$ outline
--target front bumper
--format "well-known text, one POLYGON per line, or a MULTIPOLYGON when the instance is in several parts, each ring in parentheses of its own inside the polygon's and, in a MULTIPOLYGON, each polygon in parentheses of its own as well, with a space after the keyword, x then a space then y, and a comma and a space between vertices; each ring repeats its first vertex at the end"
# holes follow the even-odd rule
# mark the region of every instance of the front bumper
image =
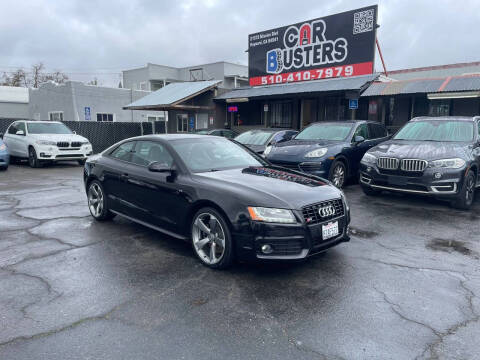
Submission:
POLYGON ((322 252, 339 244, 350 240, 349 232, 350 215, 348 209, 344 215, 322 222, 310 225, 305 223, 289 224, 276 224, 257 222, 252 222, 249 233, 233 233, 237 246, 237 255, 242 260, 299 260, 322 252), (324 240, 322 236, 322 225, 337 221, 339 233, 337 236, 324 240), (273 250, 270 254, 265 254, 262 250, 262 245, 270 245, 273 250))
POLYGON ((324 178, 328 178, 329 173, 331 165, 333 162, 333 160, 327 158, 323 158, 317 161, 308 161, 310 160, 302 161, 298 161, 276 160, 268 160, 274 165, 310 174, 320 177, 324 178))
POLYGON ((0 152, 0 167, 7 167, 9 165, 10 159, 10 155, 8 153, 4 152, 0 152))
POLYGON ((373 189, 425 195, 436 197, 456 197, 461 190, 463 185, 465 173, 465 168, 457 169, 448 169, 426 168, 422 173, 414 174, 410 174, 379 169, 376 165, 368 165, 361 163, 360 168, 360 181, 362 185, 371 187, 373 189))
POLYGON ((56 146, 46 145, 37 145, 35 149, 39 160, 60 161, 84 160, 93 153, 91 145, 83 145, 78 148, 60 148, 56 146))

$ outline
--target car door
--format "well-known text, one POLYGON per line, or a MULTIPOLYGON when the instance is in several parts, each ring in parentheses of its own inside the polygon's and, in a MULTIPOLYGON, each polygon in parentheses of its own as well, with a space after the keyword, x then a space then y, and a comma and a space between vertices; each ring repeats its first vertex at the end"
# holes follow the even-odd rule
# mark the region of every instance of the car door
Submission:
POLYGON ((9 149, 10 155, 14 156, 18 156, 16 150, 16 139, 15 135, 17 130, 16 129, 16 122, 13 122, 8 128, 4 136, 3 140, 9 149))
POLYGON ((354 132, 351 140, 350 163, 350 174, 356 174, 359 168, 359 164, 362 158, 366 151, 372 147, 373 147, 373 142, 371 142, 369 131, 367 123, 362 123, 357 126, 354 132), (355 141, 355 136, 361 136, 365 139, 363 142, 357 143, 355 141))
POLYGON ((188 203, 181 185, 175 175, 170 172, 151 172, 148 167, 152 162, 159 162, 170 168, 174 168, 174 163, 173 158, 166 146, 160 142, 148 140, 137 141, 137 143, 132 158, 132 163, 135 164, 135 170, 130 173, 127 180, 131 188, 134 195, 133 201, 137 213, 136 218, 171 232, 179 233, 178 225, 184 220, 182 209, 187 209, 188 203))
POLYGON ((371 147, 375 146, 382 142, 387 140, 388 138, 388 133, 384 125, 379 123, 368 123, 369 133, 370 138, 369 140, 371 143, 371 147))
POLYGON ((18 131, 23 131, 23 135, 15 135, 16 137, 16 150, 18 154, 17 156, 24 157, 28 157, 28 147, 29 145, 27 135, 27 131, 26 126, 24 121, 21 121, 17 123, 16 128, 18 134, 18 131))
POLYGON ((121 144, 104 157, 103 166, 103 184, 105 192, 107 196, 110 208, 128 216, 135 216, 135 206, 132 201, 134 196, 130 187, 127 181, 128 176, 134 166, 131 162, 132 153, 135 147, 135 141, 129 141, 121 144))

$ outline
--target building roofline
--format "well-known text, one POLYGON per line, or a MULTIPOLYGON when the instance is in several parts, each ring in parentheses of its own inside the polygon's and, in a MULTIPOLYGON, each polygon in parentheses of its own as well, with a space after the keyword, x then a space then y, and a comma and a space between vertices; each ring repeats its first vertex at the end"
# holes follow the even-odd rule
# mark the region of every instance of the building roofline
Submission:
POLYGON ((240 66, 247 67, 248 69, 248 65, 239 64, 233 63, 235 62, 223 61, 217 61, 215 62, 191 65, 181 67, 177 67, 166 65, 152 63, 148 63, 144 66, 142 67, 138 67, 126 70, 122 70, 122 72, 132 71, 137 70, 148 68, 149 65, 164 67, 176 70, 180 70, 187 69, 195 67, 200 67, 208 65, 219 64, 227 64, 240 66))
POLYGON ((480 61, 475 61, 477 62, 472 62, 458 63, 442 65, 438 65, 426 67, 411 68, 388 71, 388 74, 398 74, 416 72, 447 69, 454 68, 458 68, 470 66, 480 66, 480 61))

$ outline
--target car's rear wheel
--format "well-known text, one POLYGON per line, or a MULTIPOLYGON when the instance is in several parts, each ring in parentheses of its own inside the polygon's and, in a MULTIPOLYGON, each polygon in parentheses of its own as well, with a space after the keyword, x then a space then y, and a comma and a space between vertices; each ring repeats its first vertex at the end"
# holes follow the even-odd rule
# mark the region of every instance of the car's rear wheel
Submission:
POLYGON ((30 146, 28 152, 28 160, 29 166, 33 168, 37 168, 41 167, 41 165, 40 161, 39 161, 35 150, 34 147, 30 146))
POLYGON ((382 192, 371 187, 367 185, 361 184, 362 191, 363 191, 365 195, 370 196, 376 196, 380 194, 382 192))
POLYGON ((115 215, 109 211, 107 203, 106 195, 103 188, 101 184, 98 180, 94 180, 89 183, 87 194, 88 204, 89 209, 91 214, 95 219, 99 221, 103 221, 108 220, 114 217, 115 215))
POLYGON ((234 259, 233 244, 229 227, 223 216, 215 208, 201 208, 194 216, 191 225, 191 232, 192 244, 195 254, 201 261, 205 265, 211 268, 218 269, 224 269, 230 266, 234 259))
POLYGON ((332 165, 330 169, 329 178, 330 181, 338 188, 343 188, 345 184, 346 180, 346 167, 344 163, 342 161, 336 160, 332 165))
POLYGON ((463 186, 457 198, 452 204, 455 208, 463 210, 468 210, 472 206, 475 194, 475 173, 470 170, 465 177, 463 186))

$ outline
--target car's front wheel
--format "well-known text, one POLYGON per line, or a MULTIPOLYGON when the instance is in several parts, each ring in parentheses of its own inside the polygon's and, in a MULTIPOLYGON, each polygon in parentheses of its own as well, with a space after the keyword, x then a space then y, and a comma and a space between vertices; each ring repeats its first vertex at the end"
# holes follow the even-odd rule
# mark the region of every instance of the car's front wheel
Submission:
POLYGON ((452 204, 455 208, 463 210, 468 210, 472 206, 475 194, 475 188, 476 182, 475 173, 470 170, 465 177, 463 186, 457 198, 452 204))
POLYGON ((222 214, 213 208, 206 207, 201 209, 194 215, 191 226, 191 232, 192 244, 195 254, 201 261, 205 265, 211 268, 218 269, 224 269, 230 266, 234 259, 233 244, 229 227, 222 214))
POLYGON ((344 163, 342 161, 336 160, 332 165, 330 169, 329 178, 330 181, 338 188, 343 188, 345 184, 346 180, 346 167, 344 163))
POLYGON ((28 158, 29 166, 33 168, 37 168, 41 166, 41 164, 38 158, 34 147, 30 146, 28 152, 28 158))
POLYGON ((94 180, 89 183, 87 192, 88 206, 91 214, 95 219, 99 221, 103 221, 108 220, 114 217, 115 215, 109 211, 107 203, 106 195, 103 188, 101 184, 98 180, 94 180))

